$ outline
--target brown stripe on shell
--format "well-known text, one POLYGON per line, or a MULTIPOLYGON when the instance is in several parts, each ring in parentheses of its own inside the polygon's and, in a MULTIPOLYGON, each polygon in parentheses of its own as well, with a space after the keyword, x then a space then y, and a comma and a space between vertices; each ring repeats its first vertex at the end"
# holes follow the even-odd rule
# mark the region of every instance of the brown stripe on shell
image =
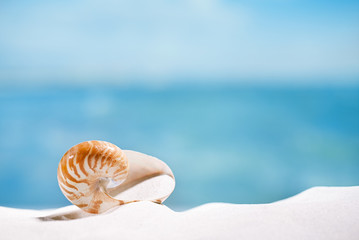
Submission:
POLYGON ((89 205, 87 204, 78 204, 77 206, 81 208, 87 207, 89 205))
POLYGON ((76 163, 80 168, 81 172, 86 176, 88 176, 88 172, 85 169, 84 162, 87 157, 88 157, 89 153, 93 147, 91 143, 87 142, 83 142, 70 149, 69 151, 76 156, 76 163))
POLYGON ((69 158, 68 162, 69 160, 69 163, 70 169, 74 171, 75 175, 79 178, 80 178, 80 176, 77 170, 77 168, 74 164, 74 158, 72 157, 73 158, 69 158))
POLYGON ((103 168, 107 162, 110 156, 110 151, 111 153, 110 149, 110 147, 106 152, 105 157, 101 158, 101 162, 100 167, 99 169, 103 169, 103 168))

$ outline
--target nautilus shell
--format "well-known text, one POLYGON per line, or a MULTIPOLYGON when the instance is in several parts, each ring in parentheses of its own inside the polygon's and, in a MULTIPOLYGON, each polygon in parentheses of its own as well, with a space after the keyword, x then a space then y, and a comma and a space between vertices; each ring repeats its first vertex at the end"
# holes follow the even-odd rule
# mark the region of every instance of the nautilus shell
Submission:
POLYGON ((59 163, 57 176, 60 188, 67 199, 83 210, 89 213, 103 213, 117 206, 137 201, 146 200, 161 203, 172 193, 175 184, 173 174, 170 168, 163 162, 158 159, 135 151, 123 150, 111 143, 103 141, 87 141, 72 147, 66 152, 59 163), (169 176, 172 181, 163 185, 156 183, 145 187, 139 188, 139 191, 134 193, 131 189, 145 181, 163 175, 169 176), (143 193, 153 189, 154 194, 143 193), (119 199, 123 196, 131 199, 119 199), (162 189, 155 189, 156 187, 162 189))

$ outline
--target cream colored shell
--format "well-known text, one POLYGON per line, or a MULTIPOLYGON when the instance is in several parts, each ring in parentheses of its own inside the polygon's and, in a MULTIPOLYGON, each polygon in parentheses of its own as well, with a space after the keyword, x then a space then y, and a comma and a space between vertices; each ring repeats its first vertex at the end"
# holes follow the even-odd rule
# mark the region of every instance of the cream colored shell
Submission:
POLYGON ((59 164, 57 176, 60 188, 67 199, 80 208, 89 213, 102 213, 114 207, 128 203, 135 202, 141 200, 149 200, 157 203, 161 203, 170 195, 174 188, 174 184, 170 186, 165 194, 155 199, 139 199, 121 200, 114 197, 120 194, 120 193, 150 178, 161 175, 168 175, 174 180, 173 173, 167 165, 158 159, 144 154, 128 150, 124 151, 115 145, 111 143, 103 141, 87 141, 74 146, 67 151, 62 158, 59 164), (110 182, 114 187, 108 188, 110 182), (129 159, 126 155, 130 155, 129 159))

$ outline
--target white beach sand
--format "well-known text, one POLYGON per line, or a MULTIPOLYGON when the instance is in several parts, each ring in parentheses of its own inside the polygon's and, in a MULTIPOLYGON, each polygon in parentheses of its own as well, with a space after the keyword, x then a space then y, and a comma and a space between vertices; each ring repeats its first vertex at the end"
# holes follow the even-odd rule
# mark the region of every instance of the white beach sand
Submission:
POLYGON ((268 204, 238 204, 216 203, 206 204, 184 212, 175 212, 165 206, 149 202, 139 202, 122 206, 107 214, 91 216, 84 214, 74 206, 53 210, 37 211, 0 207, 0 239, 87 239, 176 239, 258 239, 339 239, 344 240, 359 239, 359 187, 316 187, 303 192, 291 198, 268 204), (70 220, 66 217, 82 217, 82 218, 70 220))

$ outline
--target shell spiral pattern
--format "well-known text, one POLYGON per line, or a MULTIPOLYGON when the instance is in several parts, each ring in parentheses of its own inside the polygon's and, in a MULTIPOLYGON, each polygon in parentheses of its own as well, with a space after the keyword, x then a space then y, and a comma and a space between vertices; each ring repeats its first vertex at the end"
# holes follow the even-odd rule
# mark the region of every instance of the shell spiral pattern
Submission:
POLYGON ((60 162, 58 170, 58 179, 59 185, 63 193, 71 202, 89 213, 101 213, 117 205, 123 204, 126 202, 112 198, 106 191, 106 187, 109 181, 121 182, 125 180, 128 174, 128 161, 122 150, 116 146, 110 143, 102 141, 87 141, 79 144, 73 147, 65 153, 60 162))
MULTIPOLYGON (((57 175, 59 185, 61 190, 67 199, 86 212, 95 214, 102 213, 116 206, 138 201, 134 200, 127 201, 117 199, 112 196, 131 187, 149 176, 165 174, 174 179, 172 172, 166 164, 159 160, 144 154, 127 150, 128 155, 132 158, 133 166, 132 173, 129 175, 130 163, 124 151, 115 145, 111 143, 103 141, 87 141, 74 146, 66 152, 59 163, 57 175), (108 188, 109 182, 114 182, 119 187, 108 188), (151 162, 154 167, 148 167, 151 162)), ((159 199, 150 200, 159 203, 163 202, 173 190, 172 188, 169 193, 159 199)))

